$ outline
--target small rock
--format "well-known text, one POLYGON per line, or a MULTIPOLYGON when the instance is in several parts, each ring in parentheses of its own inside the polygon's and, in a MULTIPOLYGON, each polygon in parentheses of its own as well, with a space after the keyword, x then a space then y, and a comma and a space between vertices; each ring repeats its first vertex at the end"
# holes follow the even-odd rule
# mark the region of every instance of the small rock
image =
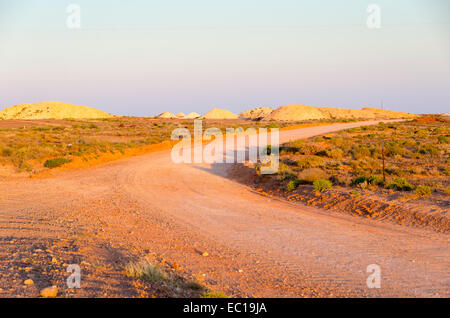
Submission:
POLYGON ((52 297, 56 297, 58 293, 58 290, 56 286, 51 286, 53 287, 48 287, 42 290, 41 289, 40 295, 45 298, 52 297))
POLYGON ((27 285, 33 285, 34 283, 34 281, 32 279, 28 279, 24 281, 24 284, 27 285))
POLYGON ((176 263, 173 263, 171 266, 172 269, 176 270, 180 270, 180 266, 176 263))
POLYGON ((201 255, 205 257, 209 256, 209 253, 208 252, 205 252, 201 255))

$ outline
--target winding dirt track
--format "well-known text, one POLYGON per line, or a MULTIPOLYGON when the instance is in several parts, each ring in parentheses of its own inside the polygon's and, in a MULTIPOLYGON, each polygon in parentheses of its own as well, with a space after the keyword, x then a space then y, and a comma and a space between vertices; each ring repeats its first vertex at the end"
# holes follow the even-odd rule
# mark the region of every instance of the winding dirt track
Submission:
MULTIPOLYGON (((448 235, 426 230, 348 216, 268 198, 252 192, 248 187, 227 178, 227 164, 173 164, 168 151, 160 151, 111 163, 82 171, 67 172, 48 179, 19 181, 0 181, 0 224, 3 230, 17 217, 27 218, 27 214, 52 213, 66 209, 74 211, 93 211, 85 214, 82 223, 101 228, 108 240, 118 243, 125 240, 137 250, 149 250, 177 264, 196 277, 204 277, 207 286, 237 296, 280 297, 325 296, 361 296, 448 297, 450 284, 448 235), (366 284, 368 264, 378 264, 381 268, 381 289, 369 289, 366 284), (114 210, 120 210, 120 216, 112 216, 114 210), (199 255, 208 250, 209 257, 199 255)), ((296 138, 304 138, 374 122, 366 122, 315 127, 280 132, 280 142, 296 138)), ((50 225, 35 224, 28 231, 22 230, 21 235, 43 236, 50 225)))

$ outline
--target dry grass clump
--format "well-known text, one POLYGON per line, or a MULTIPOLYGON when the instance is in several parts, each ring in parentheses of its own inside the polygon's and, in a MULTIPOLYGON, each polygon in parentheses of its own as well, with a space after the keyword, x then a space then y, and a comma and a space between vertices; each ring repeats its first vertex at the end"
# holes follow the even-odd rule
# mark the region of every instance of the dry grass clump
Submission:
POLYGON ((199 297, 201 298, 228 298, 228 296, 227 296, 221 292, 206 292, 199 297))
POLYGON ((327 175, 325 171, 319 168, 308 168, 298 173, 297 178, 305 183, 312 183, 317 180, 322 179, 327 179, 327 175))
POLYGON ((148 282, 158 282, 162 281, 166 279, 166 275, 161 268, 157 266, 152 264, 147 260, 143 260, 138 262, 133 262, 126 265, 125 270, 127 276, 129 277, 141 279, 148 282))

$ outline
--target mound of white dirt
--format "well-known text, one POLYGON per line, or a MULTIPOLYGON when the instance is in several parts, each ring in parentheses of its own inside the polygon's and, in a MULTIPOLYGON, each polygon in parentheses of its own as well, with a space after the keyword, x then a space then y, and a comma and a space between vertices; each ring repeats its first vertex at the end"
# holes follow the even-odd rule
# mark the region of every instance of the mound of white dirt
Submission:
POLYGON ((54 119, 77 118, 83 119, 92 118, 109 118, 114 116, 98 109, 85 106, 53 101, 51 102, 43 102, 32 104, 24 104, 7 107, 0 112, 0 119, 54 119))
POLYGON ((413 118, 417 117, 417 115, 402 112, 398 112, 374 108, 351 109, 327 107, 313 107, 305 105, 290 105, 286 106, 282 106, 263 118, 264 120, 287 121, 317 120, 324 119, 390 119, 413 118))
POLYGON ((169 119, 173 119, 178 117, 172 113, 168 112, 164 112, 157 116, 157 118, 169 119))
POLYGON ((193 112, 190 113, 185 116, 186 119, 192 119, 199 118, 201 115, 197 113, 193 112))
POLYGON ((203 116, 202 117, 202 118, 209 119, 237 119, 239 116, 227 110, 220 109, 214 108, 203 116))
POLYGON ((243 112, 240 114, 239 115, 240 118, 249 119, 253 120, 260 119, 264 118, 269 115, 274 111, 274 109, 269 107, 258 107, 260 108, 256 108, 249 110, 247 110, 243 112))
POLYGON ((265 120, 286 121, 292 121, 311 120, 326 119, 329 117, 324 114, 317 108, 305 105, 288 105, 286 106, 282 106, 277 109, 264 118, 265 120))

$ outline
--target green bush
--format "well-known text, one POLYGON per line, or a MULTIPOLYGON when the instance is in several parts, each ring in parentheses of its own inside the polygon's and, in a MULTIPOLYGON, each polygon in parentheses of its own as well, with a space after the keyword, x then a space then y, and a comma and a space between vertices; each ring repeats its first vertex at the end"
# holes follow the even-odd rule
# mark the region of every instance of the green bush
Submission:
POLYGON ((279 180, 283 180, 295 178, 295 175, 292 173, 287 165, 283 163, 280 163, 278 173, 277 179, 279 180))
POLYGON ((363 183, 367 181, 369 179, 366 177, 356 177, 358 178, 353 179, 351 183, 351 185, 356 186, 363 183))
POLYGON ((313 182, 313 188, 315 192, 322 192, 331 188, 332 186, 332 185, 331 181, 324 179, 318 179, 313 182))
POLYGON ((421 196, 426 196, 431 195, 432 191, 431 187, 423 185, 419 185, 415 190, 415 194, 421 196))
POLYGON ((300 182, 298 179, 294 179, 296 180, 290 180, 287 185, 287 187, 286 185, 288 191, 293 191, 299 186, 300 182))
POLYGON ((440 149, 435 146, 431 144, 426 144, 419 147, 417 152, 421 154, 428 154, 432 156, 438 156, 440 153, 440 149))
POLYGON ((358 177, 352 180, 351 185, 356 186, 365 182, 367 182, 367 184, 376 185, 376 186, 379 185, 383 184, 383 179, 377 176, 369 176, 371 177, 360 176, 362 177, 358 177))
POLYGON ((438 137, 438 142, 441 144, 446 144, 450 143, 450 138, 444 135, 442 135, 438 137))
POLYGON ((390 142, 385 145, 385 155, 388 157, 393 157, 397 155, 403 156, 406 152, 406 149, 404 148, 396 142, 390 142))
POLYGON ((412 190, 412 186, 409 182, 402 178, 395 178, 386 185, 386 188, 391 189, 395 189, 401 191, 410 191, 412 190))
POLYGON ((371 152, 369 148, 367 146, 363 145, 356 145, 358 146, 354 146, 352 150, 352 153, 355 159, 360 159, 365 157, 369 157, 371 156, 371 152))
POLYGON ((1 154, 2 152, 2 156, 8 157, 12 155, 12 150, 8 148, 3 148, 1 154))
POLYGON ((72 161, 71 159, 63 158, 53 158, 55 159, 50 159, 45 161, 44 166, 44 167, 49 168, 53 168, 61 166, 72 161))
POLYGON ((199 297, 202 298, 229 298, 226 295, 221 292, 207 292, 203 294, 199 297))
POLYGON ((331 148, 327 150, 326 149, 326 153, 329 158, 336 159, 341 159, 344 155, 344 151, 339 148, 331 148))

